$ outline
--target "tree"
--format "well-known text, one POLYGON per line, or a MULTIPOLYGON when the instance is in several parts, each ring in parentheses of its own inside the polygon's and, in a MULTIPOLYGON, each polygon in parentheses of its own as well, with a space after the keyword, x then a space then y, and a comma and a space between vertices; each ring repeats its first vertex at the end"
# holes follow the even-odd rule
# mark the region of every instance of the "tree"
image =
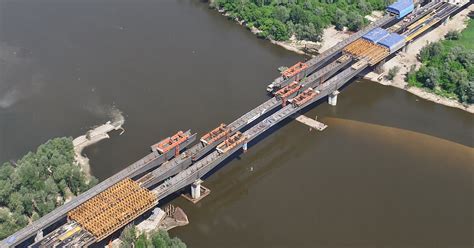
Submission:
POLYGON ((436 43, 430 43, 424 47, 420 50, 419 57, 421 62, 426 62, 437 57, 441 55, 442 51, 442 47, 440 43, 434 42, 436 43))
POLYGON ((297 38, 301 40, 319 41, 321 40, 322 32, 321 30, 316 29, 312 23, 308 24, 310 25, 305 26, 300 24, 296 24, 295 27, 295 33, 297 38))
POLYGON ((278 6, 277 8, 276 6, 274 13, 273 12, 273 17, 283 23, 284 23, 288 20, 290 16, 290 12, 289 11, 285 6, 278 6))
POLYGON ((151 241, 147 239, 146 235, 145 234, 141 234, 137 239, 135 242, 135 247, 138 248, 146 248, 153 247, 151 241))
POLYGON ((290 17, 294 24, 295 23, 304 24, 308 24, 309 22, 309 16, 308 12, 304 10, 301 6, 297 5, 294 5, 291 9, 290 13, 290 17))
MULTIPOLYGON (((73 146, 71 138, 55 138, 38 147, 36 152, 30 152, 16 162, 14 167, 9 163, 5 163, 0 166, 0 210, 4 209, 9 212, 8 217, 4 215, 0 217, 0 236, 7 236, 13 233, 14 231, 27 225, 29 221, 35 220, 48 213, 64 202, 62 200, 67 192, 71 191, 77 194, 86 190, 93 184, 97 183, 97 180, 92 178, 88 184, 88 179, 75 163, 73 146)), ((2 211, 0 215, 5 214, 2 211)))
POLYGON ((460 37, 460 33, 458 31, 454 30, 450 31, 445 35, 445 37, 448 41, 449 40, 458 40, 460 37))
POLYGON ((22 214, 23 214, 24 210, 22 196, 19 192, 14 192, 9 196, 8 208, 17 213, 22 214))
POLYGON ((132 223, 131 225, 126 226, 122 232, 119 238, 122 242, 122 247, 128 248, 133 246, 131 245, 134 244, 137 239, 137 235, 135 227, 132 223))
POLYGON ((398 73, 400 69, 398 66, 394 66, 396 67, 391 67, 393 68, 389 69, 387 76, 388 81, 389 80, 393 80, 398 73))
POLYGON ((11 183, 9 179, 5 179, 7 180, 0 180, 0 205, 4 205, 8 204, 8 199, 12 192, 13 192, 13 188, 11 183))
POLYGON ((356 12, 349 12, 348 16, 347 17, 347 22, 348 22, 347 26, 350 31, 357 31, 361 29, 364 25, 365 23, 364 19, 361 15, 356 12))
POLYGON ((153 231, 148 235, 142 234, 137 237, 136 228, 132 225, 128 225, 122 232, 120 236, 120 240, 122 241, 121 247, 145 247, 168 248, 186 248, 186 244, 182 242, 179 238, 173 237, 175 238, 170 238, 168 232, 164 230, 157 230, 153 231))
POLYGON ((0 166, 0 180, 5 180, 10 179, 10 176, 14 173, 14 169, 12 165, 11 164, 7 162, 0 166))
POLYGON ((417 80, 421 82, 425 87, 432 89, 434 89, 437 85, 439 81, 439 72, 437 68, 433 67, 426 67, 422 66, 418 72, 417 75, 417 80))
POLYGON ((337 18, 335 18, 334 23, 336 29, 339 30, 343 30, 344 27, 347 26, 348 22, 346 13, 339 9, 338 10, 337 8, 336 13, 337 18))

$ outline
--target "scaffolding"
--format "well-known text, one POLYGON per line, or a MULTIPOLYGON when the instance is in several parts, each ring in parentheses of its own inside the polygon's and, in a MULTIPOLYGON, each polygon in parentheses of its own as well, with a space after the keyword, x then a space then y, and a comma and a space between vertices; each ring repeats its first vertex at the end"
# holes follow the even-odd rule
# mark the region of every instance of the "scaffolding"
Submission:
MULTIPOLYGON (((308 68, 308 65, 302 62, 299 62, 297 63, 291 67, 282 72, 283 77, 286 78, 290 78, 296 75, 302 71, 308 68)), ((298 77, 297 80, 299 80, 298 77)))
POLYGON ((189 136, 185 133, 181 131, 179 131, 179 132, 172 136, 165 139, 158 143, 153 146, 157 150, 162 154, 166 153, 174 148, 176 148, 176 156, 179 155, 179 145, 184 142, 188 140, 189 136))
POLYGON ((376 64, 386 57, 390 54, 389 50, 386 47, 379 45, 373 43, 364 39, 359 39, 347 46, 343 51, 344 53, 349 54, 358 59, 362 59, 364 58, 368 60, 368 62, 371 66, 376 64))
POLYGON ((292 102, 293 106, 297 107, 301 106, 309 101, 319 94, 319 92, 312 89, 313 88, 308 88, 308 89, 304 91, 300 94, 294 98, 293 97, 292 102))
POLYGON ((217 151, 221 153, 225 153, 239 145, 239 144, 244 143, 247 138, 245 135, 240 132, 238 132, 217 146, 217 151))
POLYGON ((206 145, 212 144, 220 139, 229 135, 231 131, 227 126, 226 124, 221 124, 220 126, 214 129, 208 133, 203 136, 202 135, 201 142, 204 143, 206 145))
POLYGON ((277 98, 282 100, 282 103, 283 107, 286 106, 286 102, 288 98, 288 97, 297 92, 302 86, 297 82, 295 81, 293 82, 279 90, 275 93, 275 95, 277 98))
POLYGON ((94 236, 97 242, 103 239, 125 225, 157 204, 157 199, 155 194, 139 186, 139 184, 132 180, 127 178, 112 186, 84 203, 68 213, 68 218, 75 221, 94 236))

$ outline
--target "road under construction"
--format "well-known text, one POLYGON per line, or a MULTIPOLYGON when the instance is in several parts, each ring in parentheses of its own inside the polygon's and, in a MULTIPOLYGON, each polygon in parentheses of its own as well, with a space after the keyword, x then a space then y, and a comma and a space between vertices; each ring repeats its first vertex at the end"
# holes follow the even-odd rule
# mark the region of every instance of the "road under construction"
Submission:
POLYGON ((210 132, 202 136, 196 144, 192 145, 197 137, 189 131, 179 132, 151 146, 151 153, 138 161, 29 225, 1 241, 0 247, 85 247, 103 240, 144 213, 158 205, 165 198, 191 185, 191 194, 193 198, 199 197, 201 179, 236 152, 248 149, 249 145, 259 140, 255 139, 287 118, 326 97, 331 105, 336 105, 340 88, 367 68, 374 67, 382 63, 390 56, 403 48, 412 41, 468 5, 469 1, 459 3, 437 2, 429 2, 419 7, 409 0, 399 0, 388 10, 386 15, 322 53, 305 62, 300 62, 284 71, 266 88, 271 98, 229 124, 221 124, 210 132))

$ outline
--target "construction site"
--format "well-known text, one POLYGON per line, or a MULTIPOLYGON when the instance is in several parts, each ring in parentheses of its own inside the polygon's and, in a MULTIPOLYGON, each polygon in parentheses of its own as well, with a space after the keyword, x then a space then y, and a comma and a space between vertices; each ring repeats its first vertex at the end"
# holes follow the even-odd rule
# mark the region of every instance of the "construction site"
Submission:
MULTIPOLYGON (((399 0, 388 7, 384 16, 324 52, 305 62, 299 62, 285 70, 266 89, 271 98, 241 116, 229 124, 221 124, 204 135, 196 142, 196 134, 189 131, 180 131, 151 146, 151 153, 94 187, 10 236, 0 242, 0 247, 86 247, 99 242, 106 242, 108 237, 144 214, 158 207, 164 198, 177 196, 184 191, 191 191, 190 199, 198 201, 210 192, 202 189, 202 178, 209 175, 211 171, 234 154, 245 151, 256 142, 261 134, 275 127, 284 120, 295 116, 303 110, 313 107, 326 97, 329 104, 335 107, 342 87, 367 68, 375 68, 423 34, 435 28, 470 4, 469 1, 452 3, 448 2, 430 1, 422 4, 407 0, 399 0), (48 227, 58 226, 53 229, 48 227)), ((319 130, 323 130, 328 126, 303 116, 299 121, 319 130)))

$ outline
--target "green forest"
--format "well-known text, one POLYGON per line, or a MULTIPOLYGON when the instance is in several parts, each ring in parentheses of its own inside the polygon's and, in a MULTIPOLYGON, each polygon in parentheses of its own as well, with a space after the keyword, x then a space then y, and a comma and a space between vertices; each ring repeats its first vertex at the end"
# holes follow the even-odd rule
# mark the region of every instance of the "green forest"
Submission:
POLYGON ((55 138, 38 147, 36 152, 30 152, 22 158, 16 162, 7 162, 0 166, 0 240, 4 238, 63 204, 66 199, 79 194, 85 191, 97 183, 97 179, 93 178, 88 178, 75 163, 72 138, 55 138))
POLYGON ((456 99, 460 102, 470 104, 474 103, 474 48, 473 44, 474 36, 474 23, 472 17, 467 28, 461 33, 454 31, 449 32, 443 41, 431 43, 422 48, 419 55, 419 59, 423 64, 418 70, 412 69, 407 76, 407 80, 410 86, 423 87, 439 95, 456 99))
POLYGON ((171 238, 167 232, 163 230, 153 231, 149 235, 141 234, 137 236, 137 232, 135 226, 131 225, 125 227, 120 236, 120 239, 122 242, 120 246, 122 248, 187 248, 186 244, 184 243, 177 237, 171 238))
POLYGON ((280 41, 288 40, 294 34, 300 40, 320 41, 323 33, 323 29, 331 25, 335 25, 336 29, 342 30, 345 27, 352 31, 357 31, 369 22, 363 17, 369 14, 374 10, 382 10, 392 1, 388 0, 215 0, 210 2, 210 6, 216 8, 223 9, 229 14, 230 18, 237 18, 246 22, 248 27, 255 27, 262 31, 259 35, 263 38, 267 38, 280 41))

